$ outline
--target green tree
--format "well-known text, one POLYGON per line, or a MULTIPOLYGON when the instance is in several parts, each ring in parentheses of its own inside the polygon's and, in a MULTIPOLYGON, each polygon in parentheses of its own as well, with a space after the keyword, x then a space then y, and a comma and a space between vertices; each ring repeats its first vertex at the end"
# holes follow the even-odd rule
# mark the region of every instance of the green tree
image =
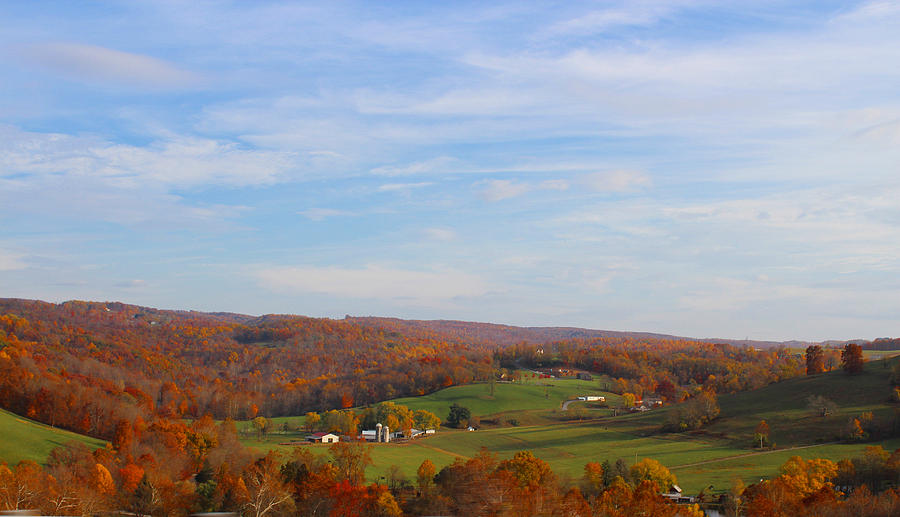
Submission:
POLYGON ((416 428, 421 430, 436 429, 441 425, 441 419, 434 414, 426 410, 416 410, 413 414, 413 421, 416 428))
POLYGON ((450 411, 446 420, 447 424, 452 427, 459 428, 467 425, 471 417, 471 413, 469 409, 454 402, 450 407, 450 411))

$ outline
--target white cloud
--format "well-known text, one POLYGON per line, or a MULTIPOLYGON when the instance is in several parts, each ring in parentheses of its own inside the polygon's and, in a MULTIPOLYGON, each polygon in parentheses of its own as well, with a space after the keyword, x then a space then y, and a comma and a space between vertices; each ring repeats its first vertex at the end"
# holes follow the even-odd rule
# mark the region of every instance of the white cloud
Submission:
POLYGON ((51 215, 65 221, 94 221, 98 220, 127 225, 170 225, 181 228, 203 227, 234 228, 232 220, 249 209, 244 206, 207 203, 190 205, 183 197, 166 192, 161 186, 148 183, 134 185, 129 182, 111 182, 107 179, 49 175, 30 179, 14 189, 6 190, 0 189, 0 205, 5 213, 51 215))
POLYGON ((111 83, 150 88, 178 88, 194 85, 199 82, 199 77, 194 73, 180 69, 167 61, 144 55, 125 52, 98 46, 67 42, 33 45, 24 52, 25 56, 50 69, 75 79, 96 83, 111 83))
POLYGON ((540 190, 563 191, 568 190, 570 186, 569 181, 558 179, 552 179, 539 182, 519 182, 512 180, 489 180, 479 182, 475 184, 482 187, 479 192, 480 197, 485 200, 494 202, 519 196, 528 192, 540 190))
POLYGON ((423 232, 424 236, 429 239, 433 240, 442 241, 454 241, 457 237, 457 233, 453 229, 445 228, 441 228, 435 227, 433 228, 426 228, 423 232))
POLYGON ((0 250, 0 271, 8 271, 25 269, 28 265, 22 260, 23 256, 2 250, 0 250))
POLYGON ((386 176, 406 176, 447 172, 450 165, 456 161, 453 157, 442 156, 431 159, 401 166, 393 165, 387 165, 374 168, 370 171, 372 174, 386 176))
POLYGON ((485 200, 493 202, 507 199, 519 196, 527 192, 533 188, 529 184, 519 183, 509 180, 491 180, 484 182, 484 186, 480 191, 480 196, 485 200))
POLYGON ((141 147, 61 134, 26 132, 10 127, 0 127, 0 167, 7 174, 47 175, 101 179, 120 187, 133 188, 149 183, 184 187, 209 184, 221 184, 241 186, 273 183, 279 180, 296 165, 296 157, 291 153, 245 149, 234 143, 194 137, 175 137, 141 147))
POLYGON ((708 286, 703 286, 678 299, 678 303, 684 308, 709 313, 742 310, 757 304, 769 304, 802 300, 808 302, 814 299, 817 304, 829 305, 836 302, 848 294, 846 290, 828 287, 813 287, 760 280, 753 281, 727 277, 718 277, 707 282, 708 286))
MULTIPOLYGON (((652 25, 679 8, 679 2, 672 1, 664 2, 627 2, 624 6, 592 11, 571 19, 556 23, 549 28, 548 32, 553 35, 580 35, 597 33, 624 26, 641 26, 652 25)), ((697 2, 686 2, 694 5, 697 2)))
POLYGON ((144 280, 140 279, 134 279, 130 280, 127 280, 116 283, 115 287, 126 289, 136 289, 145 287, 148 283, 144 280))
POLYGON ((256 271, 255 275, 263 287, 278 292, 323 294, 349 298, 365 298, 395 300, 430 301, 449 300, 460 297, 476 297, 486 294, 489 289, 487 283, 477 276, 454 270, 434 271, 420 271, 388 268, 374 265, 370 265, 359 269, 308 266, 267 268, 256 271))
POLYGON ((330 217, 343 216, 352 216, 357 214, 352 212, 341 210, 325 208, 311 208, 298 212, 298 213, 314 221, 320 221, 330 217))
POLYGON ((408 191, 414 189, 423 188, 434 184, 431 182, 420 182, 416 183, 400 183, 384 184, 378 187, 376 191, 383 192, 404 191, 408 191))
POLYGON ((639 171, 625 170, 613 170, 615 171, 601 172, 586 175, 581 178, 584 184, 596 191, 605 192, 625 192, 639 189, 651 185, 651 180, 647 175, 639 171))
POLYGON ((400 96, 389 94, 385 95, 369 92, 356 94, 356 104, 359 112, 365 114, 405 114, 435 116, 446 115, 469 115, 480 116, 515 113, 534 105, 534 95, 530 92, 497 86, 480 89, 462 89, 446 91, 430 97, 416 96, 400 96))
POLYGON ((563 180, 546 180, 541 182, 538 188, 545 190, 553 190, 564 191, 569 189, 570 185, 569 181, 563 180))

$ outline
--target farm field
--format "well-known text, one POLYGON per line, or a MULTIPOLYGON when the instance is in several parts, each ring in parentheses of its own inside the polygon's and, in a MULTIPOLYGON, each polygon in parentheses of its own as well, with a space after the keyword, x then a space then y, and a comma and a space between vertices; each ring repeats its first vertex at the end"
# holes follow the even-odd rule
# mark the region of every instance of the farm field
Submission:
MULTIPOLYGON (((882 444, 889 451, 900 447, 900 439, 858 444, 835 443, 849 418, 869 410, 878 418, 891 418, 895 409, 888 401, 891 360, 868 362, 864 375, 848 376, 839 371, 793 379, 757 390, 720 396, 721 416, 701 432, 670 434, 658 433, 671 407, 644 413, 611 417, 601 410, 582 421, 564 421, 558 408, 563 400, 582 394, 600 394, 598 381, 547 379, 553 386, 534 384, 496 384, 494 398, 490 398, 488 384, 453 387, 425 396, 394 400, 413 409, 427 409, 443 417, 453 401, 469 408, 484 421, 497 421, 500 426, 484 426, 475 432, 441 429, 437 435, 409 443, 376 444, 371 448, 374 464, 367 473, 371 480, 383 476, 395 464, 411 479, 420 463, 427 457, 440 469, 457 458, 470 458, 484 448, 504 459, 521 450, 530 450, 549 463, 559 477, 580 478, 585 462, 622 459, 630 464, 644 457, 654 458, 670 468, 686 491, 694 493, 710 485, 725 490, 736 476, 748 483, 776 475, 779 467, 791 456, 820 457, 835 460, 861 454, 866 446, 882 444), (752 448, 753 429, 763 418, 769 423, 776 451, 760 451, 752 448), (823 419, 806 407, 809 395, 822 395, 838 405, 836 413, 823 419), (521 423, 517 426, 501 425, 512 417, 521 423)), ((244 443, 263 450, 274 448, 288 452, 292 447, 278 444, 303 437, 303 432, 286 435, 271 435, 260 440, 249 438, 244 443)), ((326 445, 302 445, 325 453, 326 445)))
MULTIPOLYGON (((396 403, 431 411, 443 418, 453 402, 468 407, 483 423, 476 432, 443 428, 434 436, 408 443, 374 444, 371 450, 374 463, 367 472, 369 479, 378 480, 395 464, 410 480, 423 459, 430 459, 439 469, 458 458, 470 458, 484 448, 503 459, 520 450, 530 450, 549 463, 560 478, 579 479, 585 462, 624 459, 628 464, 645 457, 655 458, 671 469, 685 490, 693 493, 712 485, 725 490, 736 476, 748 483, 775 475, 779 467, 794 454, 806 458, 821 457, 835 460, 861 454, 866 446, 880 444, 890 451, 900 447, 900 439, 869 443, 851 444, 836 443, 848 419, 868 410, 878 418, 891 419, 897 406, 889 400, 889 378, 895 359, 867 362, 864 375, 848 376, 839 371, 800 377, 752 391, 720 396, 720 418, 697 433, 666 434, 658 432, 672 406, 640 414, 627 414, 613 417, 608 409, 588 409, 583 420, 565 420, 566 413, 559 409, 563 401, 582 395, 604 395, 613 406, 620 404, 620 397, 603 391, 605 379, 586 381, 571 379, 531 379, 518 383, 495 383, 493 397, 488 384, 455 386, 425 396, 394 399, 396 403), (763 419, 767 421, 776 450, 755 451, 751 444, 754 427, 763 419), (813 413, 806 405, 810 395, 821 395, 835 402, 838 410, 826 419, 813 413)), ((0 460, 13 464, 25 458, 43 463, 52 448, 74 439, 99 448, 104 442, 40 424, 0 410, 0 460)), ((244 443, 261 451, 274 449, 289 453, 295 446, 286 444, 304 440, 303 417, 270 418, 273 432, 262 438, 247 432, 250 422, 237 422, 244 443), (288 432, 281 431, 284 423, 295 430, 288 432)), ((326 455, 327 446, 310 444, 301 446, 326 455)))
POLYGON ((0 410, 0 461, 12 465, 22 460, 30 460, 44 464, 50 451, 56 447, 72 441, 81 441, 93 449, 105 446, 105 441, 88 437, 42 424, 14 414, 4 410, 0 410))

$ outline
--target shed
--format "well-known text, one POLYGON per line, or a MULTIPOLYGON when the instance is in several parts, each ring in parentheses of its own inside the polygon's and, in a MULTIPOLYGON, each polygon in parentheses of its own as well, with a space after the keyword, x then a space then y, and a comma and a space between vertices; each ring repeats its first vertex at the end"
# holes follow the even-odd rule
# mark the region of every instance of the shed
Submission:
POLYGON ((311 442, 324 443, 336 443, 340 440, 339 436, 331 433, 318 432, 312 434, 307 437, 307 440, 311 442))

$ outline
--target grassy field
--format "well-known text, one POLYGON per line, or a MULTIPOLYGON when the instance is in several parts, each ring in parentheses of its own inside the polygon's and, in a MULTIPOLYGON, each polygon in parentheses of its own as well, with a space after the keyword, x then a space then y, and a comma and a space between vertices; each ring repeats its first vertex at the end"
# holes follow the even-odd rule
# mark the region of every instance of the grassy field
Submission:
MULTIPOLYGON (((603 376, 599 380, 585 381, 572 378, 552 379, 532 379, 517 383, 495 383, 493 396, 489 384, 476 384, 451 387, 425 396, 394 399, 392 402, 409 407, 413 411, 422 409, 430 411, 443 419, 447 416, 451 404, 457 403, 470 409, 473 416, 486 417, 498 420, 497 424, 506 424, 507 419, 517 419, 522 426, 531 423, 546 423, 556 409, 560 407, 563 401, 583 395, 603 395, 612 406, 618 405, 621 399, 619 396, 602 390, 609 381, 603 376)), ((273 429, 278 430, 286 421, 295 427, 302 426, 305 418, 301 416, 269 418, 273 429)), ((238 422, 239 429, 251 429, 250 422, 238 422)), ((281 436, 284 437, 300 437, 301 432, 281 436)), ((572 407, 585 407, 584 403, 572 407)), ((492 426, 487 421, 484 426, 492 426)))
POLYGON ((900 355, 900 350, 864 350, 863 353, 865 359, 870 361, 883 359, 895 357, 900 355))
POLYGON ((106 445, 103 441, 38 423, 0 409, 0 461, 13 465, 22 460, 32 460, 40 463, 44 463, 50 451, 56 447, 72 441, 80 441, 92 448, 97 448, 106 445))
MULTIPOLYGON (((420 463, 428 457, 439 468, 459 458, 470 458, 483 447, 504 459, 525 448, 548 462, 561 478, 580 478, 585 462, 622 459, 629 463, 649 456, 670 467, 684 489, 694 493, 712 484, 715 490, 725 490, 736 476, 748 483, 776 475, 779 467, 792 455, 837 459, 859 455, 865 446, 879 444, 892 451, 900 446, 900 439, 864 444, 836 444, 848 419, 870 410, 877 418, 890 420, 899 406, 889 401, 892 359, 885 364, 880 361, 868 362, 864 375, 848 376, 839 371, 796 378, 757 390, 720 397, 721 415, 711 426, 694 433, 662 434, 658 431, 671 408, 613 417, 603 410, 589 411, 585 421, 565 421, 559 407, 564 400, 586 394, 605 394, 614 406, 620 401, 616 396, 602 393, 603 380, 547 379, 549 386, 537 384, 496 384, 493 397, 487 384, 452 387, 423 397, 394 400, 415 409, 426 409, 444 417, 451 403, 458 402, 486 421, 497 422, 473 432, 442 429, 437 435, 410 443, 374 444, 371 451, 375 463, 367 474, 374 480, 384 475, 391 465, 397 465, 411 479, 420 463), (769 423, 776 451, 759 451, 752 448, 754 428, 763 418, 769 423), (822 395, 838 405, 836 413, 823 419, 806 407, 810 395, 822 395), (520 423, 517 427, 508 424, 510 418, 520 423)), ((289 451, 292 447, 278 444, 302 436, 301 432, 294 435, 274 435, 258 440, 249 436, 244 442, 262 450, 273 448, 289 451)), ((322 445, 303 445, 324 454, 328 450, 322 445)))
MULTIPOLYGON (((712 484, 716 490, 726 489, 735 476, 749 482, 776 475, 779 467, 792 455, 837 459, 859 455, 866 445, 880 444, 890 451, 900 447, 900 439, 852 445, 837 442, 848 419, 870 411, 881 421, 891 422, 900 405, 890 401, 889 373, 897 358, 867 362, 864 375, 850 376, 838 371, 792 379, 753 391, 720 396, 720 418, 699 432, 666 435, 658 432, 672 406, 640 414, 611 415, 611 410, 597 408, 595 404, 576 403, 571 406, 585 408, 579 421, 560 409, 563 402, 581 395, 604 395, 612 406, 620 405, 620 397, 603 391, 608 380, 532 379, 519 383, 495 383, 492 395, 490 384, 459 385, 424 396, 398 399, 394 401, 414 409, 425 409, 445 418, 452 402, 468 407, 483 423, 476 432, 443 428, 434 436, 409 443, 374 444, 371 450, 374 463, 367 473, 371 480, 379 479, 395 464, 411 479, 420 463, 428 457, 439 469, 458 458, 470 458, 484 448, 503 459, 520 450, 530 450, 549 463, 560 478, 578 479, 586 462, 622 459, 629 463, 647 457, 657 459, 671 469, 687 492, 696 492, 712 484), (776 450, 759 451, 752 448, 753 429, 764 418, 769 425, 776 450), (834 414, 824 418, 809 410, 807 400, 812 395, 822 395, 838 405, 834 414)), ((0 460, 13 464, 25 458, 42 462, 53 447, 78 439, 94 447, 103 446, 103 442, 30 421, 0 410, 0 460)), ((242 442, 261 451, 275 449, 290 452, 307 434, 301 431, 280 432, 282 424, 288 423, 295 428, 303 424, 303 417, 271 418, 274 432, 260 438, 251 433, 243 433, 242 442)), ((326 445, 301 445, 326 455, 326 445)), ((238 429, 249 429, 250 422, 239 422, 238 429)))

